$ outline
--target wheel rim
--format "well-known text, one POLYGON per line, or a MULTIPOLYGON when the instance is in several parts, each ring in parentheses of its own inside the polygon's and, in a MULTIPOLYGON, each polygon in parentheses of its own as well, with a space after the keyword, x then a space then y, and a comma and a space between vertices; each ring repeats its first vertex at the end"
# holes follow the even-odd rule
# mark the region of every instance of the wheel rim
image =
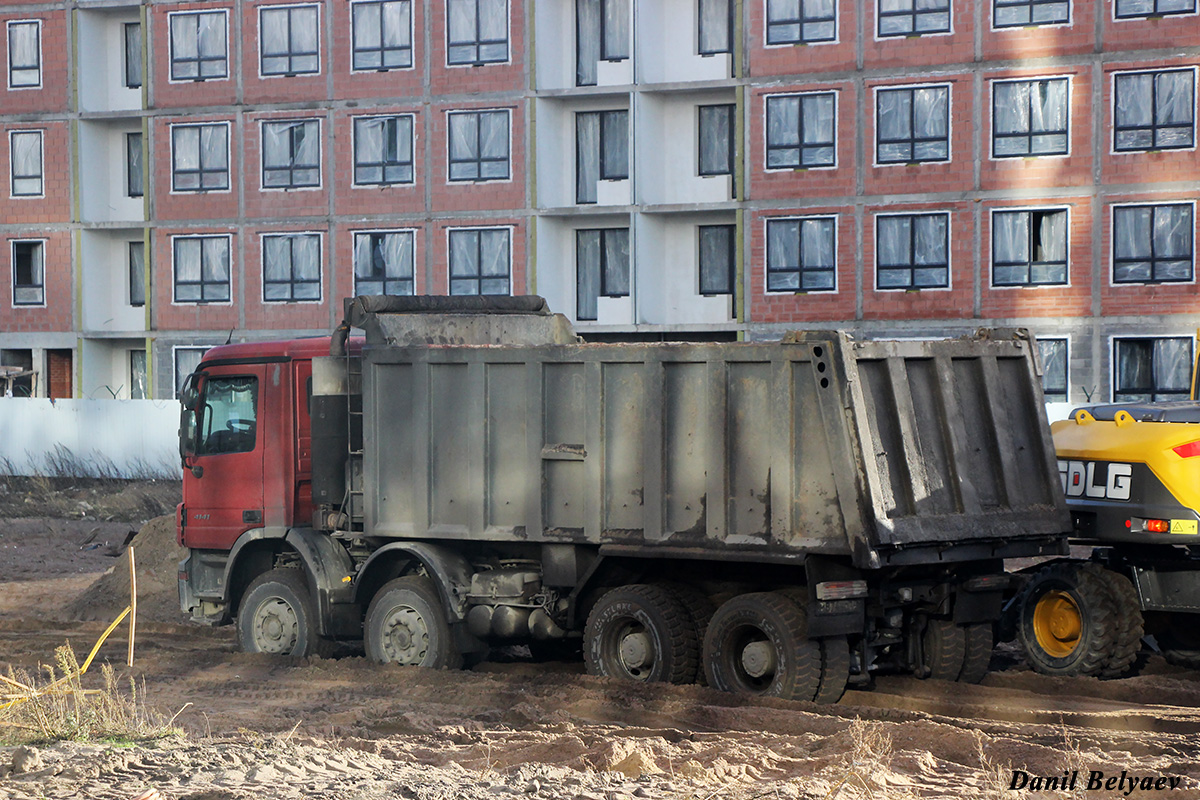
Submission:
POLYGON ((299 640, 299 620, 295 609, 282 598, 274 597, 259 605, 254 615, 252 630, 255 647, 260 652, 279 655, 293 653, 299 640))
POLYGON ((397 606, 386 618, 383 625, 382 648, 387 661, 408 665, 420 665, 429 651, 429 631, 426 621, 416 609, 410 606, 397 606))
POLYGON ((1051 590, 1038 599, 1033 616, 1033 629, 1038 644, 1050 657, 1061 658, 1069 656, 1077 649, 1082 635, 1083 623, 1082 615, 1076 600, 1069 594, 1059 590, 1051 590))
POLYGON ((733 644, 728 661, 735 683, 741 691, 754 694, 762 693, 769 690, 775 679, 779 664, 779 655, 775 644, 756 626, 743 626, 736 630, 731 638, 733 644))
POLYGON ((658 661, 658 654, 652 637, 647 627, 637 620, 629 619, 616 626, 610 640, 615 656, 615 665, 624 676, 636 681, 650 681, 658 661))

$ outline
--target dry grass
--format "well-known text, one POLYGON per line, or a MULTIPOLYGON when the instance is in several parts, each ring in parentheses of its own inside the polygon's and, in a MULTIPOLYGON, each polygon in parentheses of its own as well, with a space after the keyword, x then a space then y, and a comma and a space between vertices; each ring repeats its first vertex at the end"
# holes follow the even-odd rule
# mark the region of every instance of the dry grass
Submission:
POLYGON ((913 796, 911 792, 889 786, 886 780, 893 756, 893 741, 883 724, 855 718, 850 724, 848 730, 851 746, 839 771, 840 775, 825 795, 825 800, 837 798, 866 798, 894 800, 908 800, 913 796))
POLYGON ((174 726, 175 716, 168 717, 148 706, 142 687, 130 676, 127 689, 122 688, 112 667, 107 664, 101 665, 101 688, 85 688, 78 661, 69 644, 55 650, 55 665, 43 665, 39 674, 31 676, 24 672, 10 668, 7 678, 0 680, 5 701, 0 709, 0 745, 30 744, 57 741, 102 741, 124 743, 142 742, 182 735, 182 731, 174 726))

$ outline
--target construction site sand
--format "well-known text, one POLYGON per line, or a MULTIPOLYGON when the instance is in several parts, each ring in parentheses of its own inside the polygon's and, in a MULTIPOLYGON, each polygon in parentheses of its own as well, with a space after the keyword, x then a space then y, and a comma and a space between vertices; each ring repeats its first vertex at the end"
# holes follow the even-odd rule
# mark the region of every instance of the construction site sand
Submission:
MULTIPOLYGON (((851 691, 835 706, 735 697, 697 686, 631 685, 587 676, 577 663, 534 664, 510 650, 466 673, 376 666, 351 649, 337 659, 281 659, 235 652, 230 630, 186 624, 178 614, 174 577, 181 551, 175 544, 173 519, 165 517, 146 523, 132 541, 138 561, 139 617, 135 667, 124 668, 126 641, 120 631, 100 654, 143 683, 146 698, 185 729, 184 737, 132 748, 60 742, 29 752, 0 747, 0 775, 16 760, 27 771, 0 779, 0 798, 88 798, 130 800, 150 788, 169 800, 232 800, 236 798, 554 798, 616 800, 639 797, 750 800, 761 798, 960 798, 1125 797, 1124 789, 1085 791, 1090 772, 1179 778, 1175 790, 1131 792, 1130 797, 1200 798, 1200 676, 1151 657, 1142 676, 1118 681, 1048 678, 1028 671, 1011 645, 998 648, 991 673, 979 687, 882 675, 871 691, 851 691), (1008 791, 1014 769, 1045 777, 1080 772, 1075 792, 1008 791)), ((79 564, 78 542, 90 535, 87 522, 21 521, 42 568, 19 572, 7 558, 22 551, 9 522, 0 520, 0 584, 0 670, 46 663, 63 640, 84 651, 130 597, 125 562, 119 554, 79 564)))

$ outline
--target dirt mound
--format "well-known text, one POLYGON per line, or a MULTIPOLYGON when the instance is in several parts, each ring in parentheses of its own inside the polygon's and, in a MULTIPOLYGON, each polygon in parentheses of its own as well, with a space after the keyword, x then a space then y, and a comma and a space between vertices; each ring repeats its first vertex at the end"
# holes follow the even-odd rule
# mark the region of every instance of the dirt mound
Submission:
MULTIPOLYGON (((174 516, 159 516, 146 523, 128 545, 134 549, 137 577, 138 619, 153 622, 180 622, 183 618, 178 605, 178 564, 186 555, 186 550, 177 544, 174 516)), ((69 620, 112 620, 130 603, 130 583, 127 556, 122 555, 117 562, 81 594, 67 605, 64 612, 69 620)))
POLYGON ((181 482, 166 480, 128 480, 84 478, 0 476, 0 518, 19 518, 42 517, 140 523, 157 516, 171 512, 181 499, 181 482))

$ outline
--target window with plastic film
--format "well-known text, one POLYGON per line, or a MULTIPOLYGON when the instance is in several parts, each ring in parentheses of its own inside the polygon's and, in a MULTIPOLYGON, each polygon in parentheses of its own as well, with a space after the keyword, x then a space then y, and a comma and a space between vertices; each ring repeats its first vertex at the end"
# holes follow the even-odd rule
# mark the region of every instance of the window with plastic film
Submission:
POLYGON ((510 116, 506 110, 472 112, 452 112, 448 114, 449 181, 474 181, 505 180, 510 177, 509 149, 510 143, 510 116))
POLYGON ((577 204, 597 203, 597 185, 600 180, 623 180, 629 177, 629 138, 628 111, 622 110, 576 113, 577 139, 577 204))
POLYGON ((878 33, 879 37, 905 36, 949 32, 951 28, 951 0, 878 0, 878 33))
POLYGON ((993 157, 1000 158, 1067 154, 1069 149, 1068 128, 1068 78, 996 82, 993 87, 993 126, 992 149, 993 157))
POLYGON ((381 71, 400 68, 407 68, 413 66, 412 41, 412 11, 411 0, 385 0, 381 2, 352 2, 352 69, 356 71, 381 71))
POLYGON ((1184 69, 1120 74, 1116 75, 1114 81, 1114 150, 1119 151, 1132 151, 1188 148, 1195 144, 1195 69, 1184 69))
POLYGON ((13 287, 12 302, 14 306, 45 306, 45 242, 39 241, 12 241, 12 271, 13 287))
POLYGON ((175 81, 219 79, 228 77, 227 26, 227 12, 222 10, 206 12, 183 12, 170 14, 170 79, 175 81))
POLYGON ((142 39, 140 23, 126 23, 122 25, 124 57, 124 78, 123 85, 127 88, 140 88, 142 84, 142 39))
POLYGON ((223 123, 198 125, 182 125, 171 127, 172 151, 172 190, 178 192, 198 192, 229 189, 229 126, 223 123))
POLYGON ((598 78, 598 65, 599 61, 618 62, 630 58, 631 30, 631 17, 630 0, 576 0, 576 39, 577 67, 576 84, 580 86, 596 85, 598 78))
MULTIPOLYGON (((173 353, 175 399, 180 399, 185 389, 188 377, 195 372, 207 347, 175 347, 173 353)), ((189 418, 192 425, 187 432, 190 441, 194 434, 194 416, 189 418)))
POLYGON ((1119 206, 1113 208, 1113 283, 1156 283, 1190 281, 1193 276, 1194 238, 1193 205, 1189 203, 1155 205, 1119 206))
POLYGON ((835 166, 835 94, 831 92, 809 94, 772 96, 766 99, 767 134, 766 151, 766 169, 798 169, 835 166))
POLYGON ((993 8, 993 28, 1013 27, 1022 27, 1066 23, 1070 21, 1070 0, 995 0, 993 8))
POLYGON ((145 255, 145 246, 143 241, 128 242, 127 258, 128 274, 128 297, 129 305, 133 307, 144 307, 145 303, 146 274, 145 255))
POLYGON ((992 286, 1026 286, 1066 284, 1068 279, 1067 240, 1067 211, 1063 209, 1034 209, 996 212, 992 217, 992 286))
POLYGON ((145 349, 134 349, 129 351, 130 399, 149 399, 148 386, 147 353, 145 349))
POLYGON ((262 124, 262 184, 264 188, 295 188, 319 186, 321 181, 320 168, 320 123, 316 120, 267 122, 262 124))
POLYGON ((261 8, 259 14, 259 36, 260 74, 264 76, 290 76, 320 72, 318 5, 301 5, 261 8))
POLYGON ((832 291, 836 289, 835 217, 805 217, 801 218, 774 219, 767 221, 767 290, 772 292, 781 291, 803 292, 816 291, 832 291))
POLYGON ((7 26, 8 54, 8 86, 13 89, 28 88, 36 88, 41 86, 41 22, 36 20, 28 21, 8 21, 7 26))
POLYGON ((799 44, 809 44, 835 41, 837 33, 836 26, 836 0, 767 0, 767 17, 766 36, 768 45, 799 44))
POLYGON ((598 319, 598 297, 627 297, 630 290, 630 244, 628 228, 577 230, 577 306, 576 319, 584 321, 598 319))
POLYGON ((1068 363, 1069 346, 1067 338, 1046 338, 1038 336, 1037 341, 1042 369, 1042 383, 1045 402, 1068 402, 1068 363))
POLYGON ((354 252, 355 295, 414 295, 413 271, 414 247, 414 235, 412 231, 374 231, 355 233, 354 252))
POLYGON ((733 0, 698 0, 697 25, 697 52, 701 55, 710 55, 733 52, 733 0))
POLYGON ((900 289, 949 288, 949 213, 882 215, 876 218, 876 290, 900 289))
POLYGON ((878 90, 876 95, 877 107, 876 127, 877 149, 877 164, 948 161, 950 157, 949 131, 950 127, 949 108, 950 90, 947 85, 878 90))
POLYGON ((10 189, 12 197, 37 197, 43 195, 43 131, 12 131, 10 135, 11 183, 10 189))
POLYGON ((734 290, 736 267, 736 225, 703 225, 698 227, 698 257, 699 293, 703 296, 711 296, 732 294, 734 290))
POLYGON ((230 236, 220 235, 177 237, 173 238, 174 303, 209 303, 230 301, 230 236))
POLYGON ((451 65, 478 65, 509 61, 508 25, 508 0, 447 0, 447 63, 451 65))
POLYGON ((203 400, 199 412, 200 432, 197 455, 227 454, 254 451, 256 442, 257 396, 258 381, 254 376, 240 377, 211 377, 203 383, 203 400))
POLYGON ((451 295, 511 295, 510 276, 511 252, 511 230, 507 228, 484 228, 478 229, 464 228, 449 231, 449 274, 451 295))
POLYGON ((263 302, 286 302, 319 301, 321 297, 321 247, 319 234, 299 234, 269 235, 262 238, 263 276, 263 302))
POLYGON ((735 106, 731 104, 698 106, 698 172, 701 176, 724 175, 733 175, 734 157, 733 134, 735 106))
POLYGON ((1154 402, 1189 399, 1193 361, 1191 337, 1162 337, 1158 338, 1119 338, 1114 340, 1114 379, 1113 402, 1154 402))
POLYGON ((1143 18, 1196 13, 1196 0, 1115 0, 1115 15, 1117 19, 1143 18))
POLYGON ((399 115, 390 117, 377 117, 355 118, 354 123, 354 184, 359 185, 409 184, 414 182, 413 147, 414 115, 399 115))

